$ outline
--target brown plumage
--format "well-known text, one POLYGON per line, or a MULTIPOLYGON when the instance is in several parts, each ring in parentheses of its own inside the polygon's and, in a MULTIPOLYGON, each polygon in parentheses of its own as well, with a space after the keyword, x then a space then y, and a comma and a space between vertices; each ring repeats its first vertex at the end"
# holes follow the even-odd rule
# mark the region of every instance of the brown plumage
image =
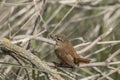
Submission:
POLYGON ((56 41, 55 50, 55 52, 57 56, 61 61, 61 62, 65 63, 70 66, 73 67, 77 67, 75 66, 79 65, 80 62, 87 63, 91 62, 90 61, 89 59, 85 59, 80 57, 76 52, 69 40, 68 41, 67 37, 61 34, 57 34, 59 35, 50 35, 51 38, 56 41))

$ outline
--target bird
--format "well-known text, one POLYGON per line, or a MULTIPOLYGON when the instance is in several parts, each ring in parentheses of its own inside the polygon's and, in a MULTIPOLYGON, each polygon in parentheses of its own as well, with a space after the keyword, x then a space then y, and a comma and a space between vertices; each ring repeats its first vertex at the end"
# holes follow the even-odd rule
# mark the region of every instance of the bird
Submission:
POLYGON ((56 55, 59 59, 59 61, 60 59, 62 64, 66 64, 71 67, 73 68, 78 66, 80 62, 81 64, 81 62, 84 63, 89 63, 90 61, 90 60, 85 58, 81 58, 77 53, 75 49, 73 48, 72 44, 66 36, 62 34, 57 34, 53 35, 50 35, 51 38, 55 41, 56 41, 56 43, 54 47, 55 47, 55 53, 56 55))

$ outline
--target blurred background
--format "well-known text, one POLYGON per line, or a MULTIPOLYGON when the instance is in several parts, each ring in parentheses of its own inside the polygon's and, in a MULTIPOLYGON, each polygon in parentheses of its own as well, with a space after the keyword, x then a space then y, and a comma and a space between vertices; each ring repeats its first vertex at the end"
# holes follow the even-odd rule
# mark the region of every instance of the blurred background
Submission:
MULTIPOLYGON (((45 39, 47 39, 47 41, 41 40, 31 39, 33 40, 22 42, 16 44, 32 52, 42 60, 48 62, 57 61, 57 57, 54 53, 54 46, 50 44, 47 43, 48 40, 53 41, 47 37, 51 34, 63 34, 67 36, 77 51, 79 51, 88 45, 78 46, 81 44, 94 41, 97 37, 106 32, 109 28, 113 28, 113 31, 108 36, 101 40, 101 42, 104 41, 119 41, 119 42, 112 42, 108 44, 104 44, 96 45, 88 51, 81 56, 83 56, 95 60, 92 62, 103 62, 108 58, 116 51, 120 48, 120 5, 120 0, 0 0, 0 37, 5 37, 11 40, 12 41, 14 41, 22 39, 30 38, 30 36, 41 37, 45 39)), ((104 67, 106 66, 101 66, 94 68, 93 67, 81 68, 74 71, 73 70, 71 74, 77 76, 76 80, 96 80, 100 78, 102 80, 120 80, 120 64, 119 63, 115 65, 112 65, 112 68, 104 67), (101 78, 104 76, 99 74, 101 73, 108 74, 109 74, 108 77, 101 78), (114 70, 119 67, 119 70, 116 71, 114 70), (100 72, 96 70, 96 68, 100 70, 100 72), (115 71, 116 72, 111 73, 111 71, 115 71)), ((0 52, 0 62, 4 62, 5 63, 0 63, 0 80, 27 80, 29 79, 25 76, 27 75, 23 69, 24 68, 19 68, 15 65, 11 65, 13 64, 17 64, 16 60, 11 57, 12 56, 1 54, 0 52)), ((34 75, 34 80, 36 76, 38 78, 35 80, 47 80, 45 74, 41 73, 40 72, 38 76, 34 75)), ((120 61, 120 54, 119 54, 113 58, 111 62, 120 61)), ((72 70, 69 70, 65 69, 66 73, 72 70)), ((34 74, 29 71, 31 77, 34 74)), ((65 78, 65 80, 69 80, 69 78, 65 78)), ((33 73, 38 75, 38 72, 33 73)))

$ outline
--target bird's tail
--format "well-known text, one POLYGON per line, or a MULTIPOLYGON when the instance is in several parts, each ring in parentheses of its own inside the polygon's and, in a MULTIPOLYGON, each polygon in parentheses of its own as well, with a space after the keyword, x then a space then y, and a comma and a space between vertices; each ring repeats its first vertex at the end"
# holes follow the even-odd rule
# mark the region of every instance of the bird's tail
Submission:
POLYGON ((75 58, 74 62, 77 64, 81 62, 84 63, 89 63, 91 61, 88 59, 84 59, 86 58, 77 57, 79 58, 75 58))

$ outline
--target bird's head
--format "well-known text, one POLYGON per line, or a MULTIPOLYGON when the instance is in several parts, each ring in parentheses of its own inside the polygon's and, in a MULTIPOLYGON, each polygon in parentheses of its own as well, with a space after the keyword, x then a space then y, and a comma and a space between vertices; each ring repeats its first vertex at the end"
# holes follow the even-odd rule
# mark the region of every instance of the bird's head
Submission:
POLYGON ((62 34, 58 34, 54 35, 50 35, 51 38, 57 42, 55 43, 64 43, 68 42, 68 38, 64 35, 62 34))

